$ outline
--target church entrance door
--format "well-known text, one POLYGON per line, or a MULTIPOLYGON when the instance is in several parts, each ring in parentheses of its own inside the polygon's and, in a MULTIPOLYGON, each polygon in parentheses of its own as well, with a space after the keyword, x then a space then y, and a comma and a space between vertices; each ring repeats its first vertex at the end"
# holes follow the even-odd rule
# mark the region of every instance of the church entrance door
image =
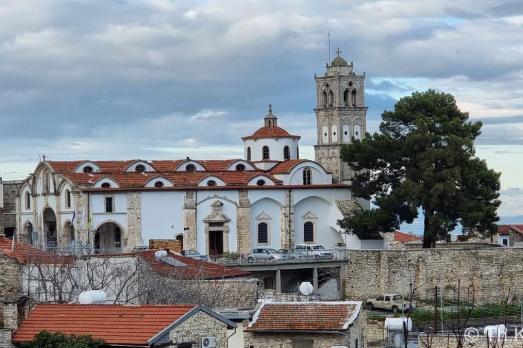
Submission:
POLYGON ((223 231, 221 230, 213 230, 209 231, 209 254, 212 255, 218 255, 223 254, 223 231))

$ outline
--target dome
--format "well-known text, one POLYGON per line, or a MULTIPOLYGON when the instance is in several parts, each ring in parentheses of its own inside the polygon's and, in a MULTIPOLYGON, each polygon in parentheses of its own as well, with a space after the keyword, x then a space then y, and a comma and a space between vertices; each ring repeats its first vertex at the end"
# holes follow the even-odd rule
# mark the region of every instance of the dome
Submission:
POLYGON ((334 58, 331 63, 331 66, 338 67, 348 67, 349 65, 346 60, 339 56, 338 56, 334 58))
POLYGON ((291 135, 289 132, 282 128, 277 126, 264 126, 255 131, 252 135, 241 138, 244 140, 270 138, 301 138, 296 135, 291 135))

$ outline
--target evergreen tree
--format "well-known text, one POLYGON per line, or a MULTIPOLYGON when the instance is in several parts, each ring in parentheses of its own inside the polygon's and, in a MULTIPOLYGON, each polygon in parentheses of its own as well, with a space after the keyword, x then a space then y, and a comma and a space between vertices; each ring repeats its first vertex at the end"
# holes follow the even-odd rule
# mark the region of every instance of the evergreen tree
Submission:
POLYGON ((391 232, 404 222, 411 223, 418 215, 419 207, 424 213, 423 248, 435 247, 436 240, 443 240, 460 222, 466 230, 478 232, 486 235, 495 231, 495 223, 498 219, 496 211, 499 205, 500 174, 488 168, 485 162, 475 157, 474 141, 480 133, 482 123, 468 121, 468 113, 460 111, 452 95, 429 90, 415 93, 399 100, 392 111, 384 111, 379 133, 370 135, 343 148, 341 156, 356 173, 352 185, 353 195, 373 200, 377 208, 341 221, 341 226, 363 236, 373 232, 391 232))

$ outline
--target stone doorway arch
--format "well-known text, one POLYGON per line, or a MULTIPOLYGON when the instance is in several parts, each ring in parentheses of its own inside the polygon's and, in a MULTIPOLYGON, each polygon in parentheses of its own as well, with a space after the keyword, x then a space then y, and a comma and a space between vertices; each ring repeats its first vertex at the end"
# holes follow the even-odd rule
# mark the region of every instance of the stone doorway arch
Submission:
POLYGON ((117 223, 113 222, 105 222, 98 227, 95 233, 94 238, 94 246, 95 253, 120 252, 122 248, 122 238, 123 230, 117 223))
POLYGON ((58 241, 57 236, 57 227, 56 216, 54 212, 51 208, 45 208, 43 212, 44 233, 45 243, 45 248, 48 250, 56 250, 58 241))
POLYGON ((211 204, 211 212, 203 221, 205 224, 205 232, 206 250, 208 255, 220 255, 229 252, 229 224, 231 220, 223 212, 223 207, 224 203, 218 200, 217 200, 211 204))

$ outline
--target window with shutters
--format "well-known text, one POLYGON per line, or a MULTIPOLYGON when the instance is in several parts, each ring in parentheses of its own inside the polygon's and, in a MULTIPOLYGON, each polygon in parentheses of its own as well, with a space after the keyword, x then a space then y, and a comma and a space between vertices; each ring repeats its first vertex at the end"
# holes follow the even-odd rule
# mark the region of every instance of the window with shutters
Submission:
POLYGON ((304 168, 303 173, 303 185, 311 185, 311 181, 312 173, 310 168, 304 168))
POLYGON ((268 244, 268 224, 264 222, 262 222, 258 224, 258 244, 268 244))
POLYGON ((311 222, 309 221, 304 223, 304 242, 314 242, 314 224, 311 222))
POLYGON ((267 146, 263 146, 262 151, 262 159, 264 160, 268 160, 270 157, 269 147, 267 146))
POLYGON ((105 212, 108 213, 112 213, 114 210, 114 200, 112 196, 106 196, 105 199, 105 212))
POLYGON ((289 146, 285 146, 283 152, 284 161, 285 160, 289 160, 290 158, 290 151, 289 146))

